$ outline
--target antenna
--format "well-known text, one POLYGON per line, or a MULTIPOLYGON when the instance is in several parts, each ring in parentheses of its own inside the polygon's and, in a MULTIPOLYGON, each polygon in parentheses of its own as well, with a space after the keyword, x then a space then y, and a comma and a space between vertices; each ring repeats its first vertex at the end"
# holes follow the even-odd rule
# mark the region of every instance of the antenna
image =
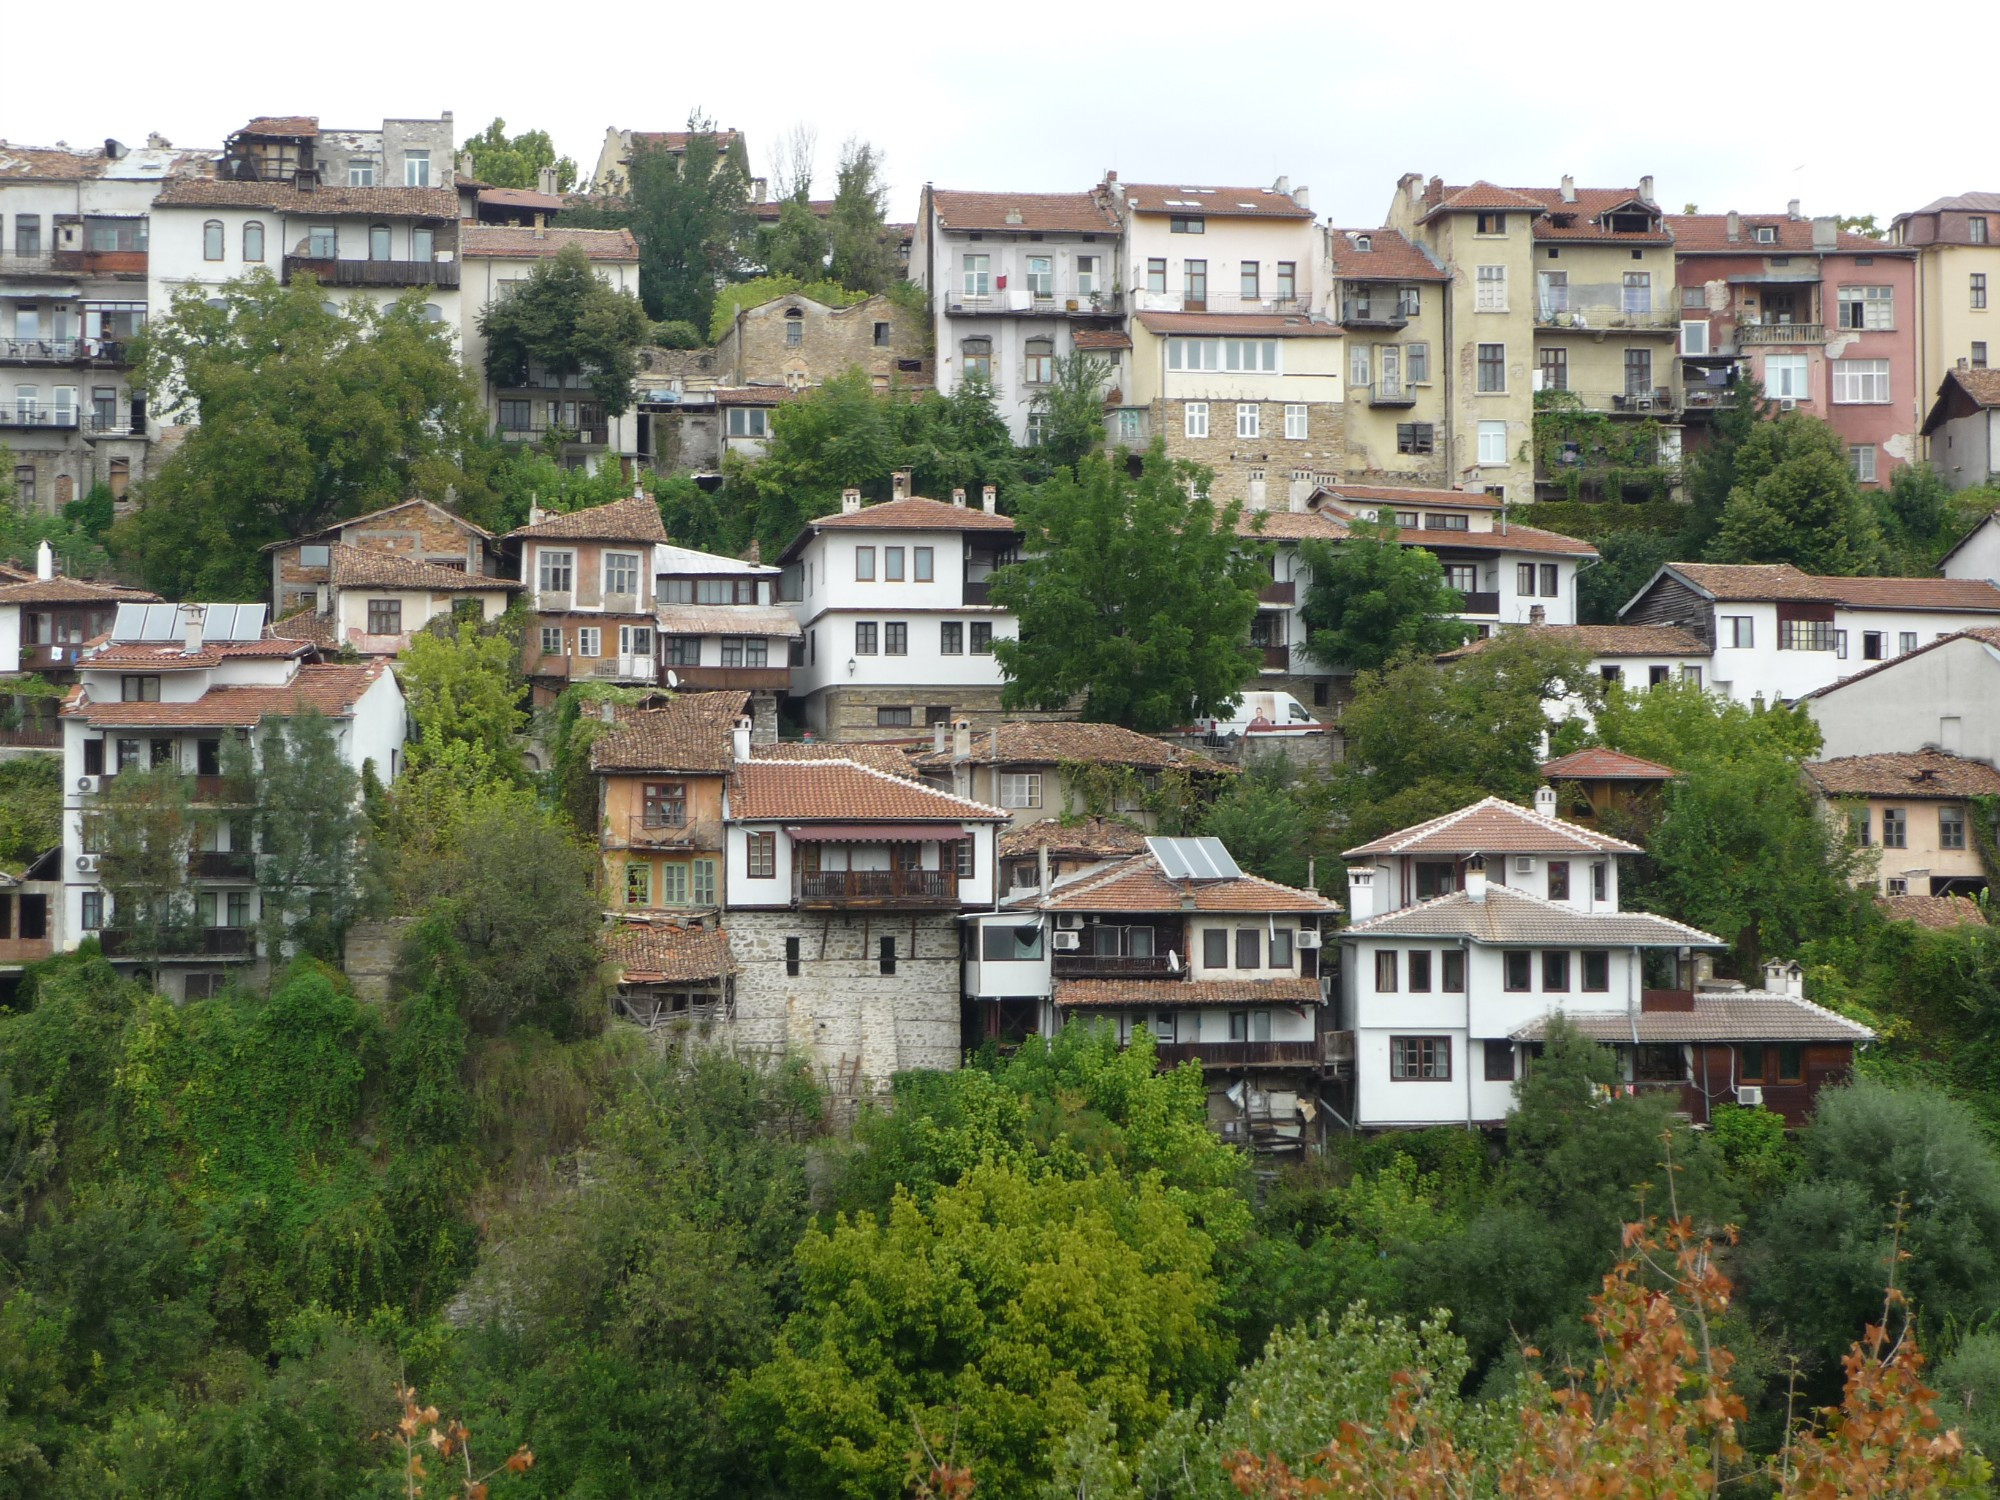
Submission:
POLYGON ((667 685, 670 690, 678 690, 680 684, 677 674, 670 669, 667 673, 667 685))

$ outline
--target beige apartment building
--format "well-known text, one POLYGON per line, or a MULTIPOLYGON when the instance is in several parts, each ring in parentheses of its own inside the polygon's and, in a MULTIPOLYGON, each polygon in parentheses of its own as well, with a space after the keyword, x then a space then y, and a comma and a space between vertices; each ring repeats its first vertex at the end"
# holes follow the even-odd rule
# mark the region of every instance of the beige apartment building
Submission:
POLYGON ((1889 234, 1894 243, 1919 249, 1917 269, 1919 405, 1926 408, 1938 395, 1946 372, 1958 368, 1977 369, 2000 366, 1993 353, 2000 340, 2000 323, 1993 311, 1995 291, 2000 291, 2000 192, 1976 192, 1938 199, 1920 209, 1896 216, 1889 234))
POLYGON ((1347 366, 1342 473, 1354 482, 1441 487, 1447 483, 1449 423, 1440 363, 1448 357, 1445 305, 1450 289, 1447 271, 1419 245, 1392 229, 1330 230, 1326 232, 1327 262, 1332 278, 1328 312, 1344 331, 1347 366))

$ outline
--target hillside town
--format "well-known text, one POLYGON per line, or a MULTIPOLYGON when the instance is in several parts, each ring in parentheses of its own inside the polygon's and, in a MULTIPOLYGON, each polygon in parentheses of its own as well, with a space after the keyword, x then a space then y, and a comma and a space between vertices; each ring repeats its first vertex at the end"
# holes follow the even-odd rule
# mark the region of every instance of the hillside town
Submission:
POLYGON ((1886 221, 1800 200, 1699 207, 1647 173, 1519 186, 1389 170, 1368 213, 1291 180, 889 184, 879 151, 850 139, 830 198, 801 158, 702 115, 607 128, 595 159, 437 117, 254 116, 216 142, 0 148, 0 851, 0 1495, 360 1493, 385 1453, 414 1487, 424 1443, 472 1493, 912 1495, 1472 1493, 1496 1459, 1478 1423, 1557 1411, 1529 1343, 1588 1360, 1614 1321, 1663 1298, 1735 1351, 1653 1388, 1703 1481, 1798 1495, 1984 1490, 2000 1447, 2000 931, 2000 362, 1988 363, 2000 190, 1917 198, 1886 221), (1927 1392, 1888 1488, 1863 1489, 1838 1449, 1898 1380, 1927 1392), (395 1409, 306 1401, 340 1363, 394 1370, 395 1409), (1420 1429, 1449 1485, 1367 1488, 1420 1429), (1288 1363, 1369 1406, 1323 1408, 1290 1391, 1288 1363), (113 1293, 50 1278, 99 1242, 113 1293), (480 1461, 417 1385, 480 1417, 480 1461), (1004 1240, 1037 1288, 966 1267, 1004 1240), (1422 1368, 1422 1410, 1399 1419, 1387 1374, 1422 1368), (275 1414, 354 1439, 251 1438, 275 1414))

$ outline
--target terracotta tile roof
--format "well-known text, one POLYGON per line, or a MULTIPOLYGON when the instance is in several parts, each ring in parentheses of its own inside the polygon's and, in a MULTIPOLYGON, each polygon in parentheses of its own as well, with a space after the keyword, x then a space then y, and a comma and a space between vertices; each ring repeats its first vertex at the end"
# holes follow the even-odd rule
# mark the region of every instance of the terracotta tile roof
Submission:
POLYGON ((1839 757, 1804 765, 1804 771, 1823 795, 1946 800, 1970 797, 2000 795, 2000 771, 1983 761, 1968 759, 1933 749, 1910 753, 1889 753, 1839 757))
POLYGON ((987 192, 933 189, 931 197, 939 224, 948 230, 1043 231, 1094 233, 1115 233, 1119 227, 1117 219, 1093 193, 1029 193, 987 192))
POLYGON ((437 565, 422 560, 369 547, 336 544, 330 547, 332 585, 337 588, 375 588, 463 593, 502 591, 517 591, 525 587, 519 581, 471 573, 437 565))
POLYGON ((1674 562, 1666 565, 1666 570, 1717 600, 1737 602, 1835 602, 1825 580, 1806 574, 1790 564, 1748 565, 1674 562))
POLYGON ((668 634, 712 634, 794 638, 801 635, 801 627, 792 611, 782 606, 720 605, 662 605, 657 608, 657 622, 660 632, 668 634))
POLYGON ((1328 235, 1329 254, 1336 275, 1345 280, 1416 282, 1445 282, 1448 278, 1446 272, 1398 231, 1386 228, 1335 230, 1328 235), (1362 250, 1356 242, 1357 237, 1366 237, 1370 248, 1362 250))
POLYGON ((729 820, 739 822, 792 821, 1007 822, 1010 816, 1002 810, 932 789, 848 760, 793 762, 755 760, 735 767, 729 785, 729 820))
POLYGON ((750 695, 741 691, 683 693, 664 707, 638 710, 620 720, 617 728, 599 736, 591 746, 591 768, 599 774, 627 772, 678 772, 719 775, 729 772, 733 762, 733 730, 737 720, 746 713, 750 695))
POLYGON ((1876 906, 1887 920, 1906 921, 1930 930, 1949 931, 1963 925, 1988 925, 1987 915, 1979 903, 1970 897, 1954 895, 1905 894, 1894 896, 1876 896, 1876 906))
MULTIPOLYGON (((1696 991, 1691 1011, 1642 1011, 1635 1016, 1627 1010, 1581 1011, 1564 1008, 1565 1019, 1585 1035, 1604 1043, 1632 1043, 1635 1033, 1640 1043, 1767 1041, 1786 1042, 1862 1042, 1874 1039, 1872 1030, 1804 999, 1768 991, 1696 991)), ((1549 1019, 1545 1016, 1511 1033, 1514 1040, 1539 1041, 1545 1037, 1549 1019)))
POLYGON ((1177 185, 1118 183, 1116 187, 1125 208, 1138 213, 1179 216, 1284 218, 1311 221, 1313 213, 1300 205, 1292 196, 1267 188, 1207 187, 1177 185))
POLYGON ((1439 853, 1643 853, 1637 845, 1490 796, 1464 808, 1420 824, 1389 833, 1366 844, 1343 851, 1345 857, 1439 853))
POLYGON ((1425 219, 1436 213, 1485 210, 1505 210, 1541 212, 1543 204, 1526 194, 1481 180, 1465 186, 1445 186, 1436 178, 1432 178, 1427 186, 1424 200, 1429 206, 1425 219))
POLYGON ((1045 846, 1053 856, 1073 858, 1113 858, 1142 854, 1146 851, 1144 830, 1112 818, 1099 816, 1068 822, 1049 818, 1003 832, 998 843, 1001 858, 1016 858, 1035 855, 1045 846))
POLYGON ((1947 372, 1947 378, 1957 383, 1967 396, 1983 408, 2000 407, 2000 366, 1981 369, 1954 369, 1947 372))
POLYGON ((336 616, 331 613, 321 614, 314 605, 308 604, 273 623, 268 629, 272 638, 311 644, 325 650, 337 649, 342 643, 336 616))
POLYGON ((537 210, 550 214, 560 212, 565 203, 562 194, 545 194, 537 190, 494 187, 461 176, 458 181, 460 186, 477 188, 479 205, 537 210))
POLYGON ((1850 608, 1876 608, 1901 610, 1987 612, 2000 613, 2000 589, 1983 579, 1875 577, 1823 579, 1836 596, 1836 602, 1850 608))
POLYGON ((639 251, 635 239, 629 229, 583 229, 548 227, 539 231, 530 227, 465 224, 460 227, 459 252, 464 259, 553 259, 567 246, 578 245, 589 260, 637 263, 639 251))
POLYGON ((325 186, 303 191, 290 183, 199 178, 168 180, 155 200, 156 206, 257 208, 307 217, 346 214, 456 221, 458 214, 458 194, 451 188, 325 186))
POLYGON ((1658 781, 1670 780, 1678 774, 1673 768, 1605 747, 1587 747, 1544 763, 1539 768, 1547 780, 1613 780, 1658 781))
MULTIPOLYGON (((1692 633, 1675 626, 1527 626, 1512 627, 1503 633, 1512 634, 1517 630, 1531 633, 1537 638, 1561 644, 1580 646, 1595 657, 1710 656, 1710 648, 1692 633)), ((1452 660, 1477 655, 1498 636, 1479 639, 1442 656, 1440 660, 1452 660)))
MULTIPOLYGON (((752 217, 760 222, 776 223, 781 217, 783 210, 793 199, 768 199, 751 205, 749 210, 752 217)), ((814 199, 808 201, 805 205, 815 218, 825 219, 830 217, 835 199, 814 199)))
POLYGON ((664 543, 668 540, 657 503, 649 497, 640 495, 577 511, 552 515, 509 533, 509 537, 542 540, 593 540, 640 543, 664 543))
POLYGON ((91 670, 120 667, 141 668, 152 672, 211 668, 228 659, 279 659, 307 655, 307 643, 298 639, 268 635, 255 641, 207 642, 195 653, 185 653, 184 642, 154 643, 106 641, 89 649, 79 665, 91 670))
POLYGON ((1504 504, 1487 492, 1407 486, 1380 486, 1358 485, 1332 480, 1320 480, 1315 494, 1343 501, 1389 502, 1394 504, 1492 511, 1503 510, 1504 504))
POLYGON ((2000 651, 2000 627, 1979 627, 1950 633, 1920 645, 1916 649, 1876 664, 1807 694, 1805 698, 1819 698, 1886 671, 1894 670, 1916 657, 1962 639, 1970 639, 2000 651))
POLYGON ((738 972, 724 931, 720 927, 621 921, 603 932, 602 942, 608 961, 619 969, 619 984, 665 984, 697 982, 722 978, 738 972))
POLYGON ((1245 510, 1240 512, 1235 527, 1238 536, 1268 540, 1301 540, 1312 539, 1334 541, 1344 539, 1349 533, 1345 520, 1329 511, 1267 511, 1245 510))
POLYGON ((252 119, 236 133, 254 135, 294 137, 316 137, 319 133, 318 117, 296 116, 283 117, 257 117, 252 119))
MULTIPOLYGON (((1175 746, 1116 725, 1053 720, 1006 721, 993 729, 972 734, 971 760, 1009 765, 1022 764, 1053 765, 1068 761, 1126 766, 1156 771, 1174 766, 1204 773, 1233 774, 1239 769, 1200 752, 1175 746), (994 750, 995 734, 998 738, 997 756, 994 750)), ((941 754, 932 748, 913 758, 919 767, 943 769, 955 763, 949 748, 941 754)))
POLYGON ((348 717, 361 697, 389 667, 379 660, 360 665, 302 665, 291 682, 283 685, 229 685, 213 687, 195 700, 184 702, 92 702, 85 693, 64 704, 63 715, 81 717, 93 727, 124 728, 173 727, 193 728, 254 726, 267 716, 285 717, 311 707, 330 717, 348 717))
POLYGON ((1258 980, 1058 980, 1054 988, 1055 1005, 1068 1009, 1137 1006, 1165 1009, 1218 1005, 1319 1004, 1324 1000, 1318 980, 1296 976, 1258 980))
POLYGON ((1339 338, 1344 334, 1336 324, 1315 320, 1304 314, 1179 313, 1147 311, 1138 314, 1139 322, 1151 332, 1162 335, 1281 338, 1294 337, 1339 338))
MULTIPOLYGON (((1592 544, 1560 534, 1510 523, 1506 532, 1447 532, 1410 528, 1399 528, 1398 539, 1405 546, 1423 547, 1439 553, 1470 551, 1592 557, 1599 555, 1592 544)), ((1345 519, 1329 512, 1243 511, 1236 524, 1237 535, 1272 540, 1343 539, 1349 534, 1345 519)), ((1341 493, 1352 495, 1358 492, 1349 488, 1341 493)))
POLYGON ((711 388, 707 393, 719 406, 760 406, 773 407, 796 400, 804 394, 804 389, 775 385, 755 385, 738 387, 719 386, 711 388))
POLYGON ((69 603, 161 602, 160 596, 148 591, 89 580, 64 577, 41 580, 32 578, 28 581, 0 585, 0 605, 62 604, 69 603))
POLYGON ((1184 881, 1168 878, 1149 850, 1104 869, 1087 871, 1058 882, 1046 896, 1031 892, 1009 903, 1054 911, 1159 913, 1184 911, 1191 895, 1195 910, 1253 913, 1329 913, 1339 911, 1339 904, 1313 892, 1289 887, 1248 874, 1220 880, 1184 881))
POLYGON ((268 543, 258 550, 266 552, 333 537, 344 530, 365 525, 414 507, 422 507, 433 516, 483 539, 492 540, 492 534, 458 514, 422 497, 415 497, 377 510, 334 522, 313 533, 268 543))
POLYGON ((907 780, 916 781, 920 779, 905 747, 891 743, 856 743, 782 741, 752 746, 752 759, 756 761, 787 762, 808 762, 843 760, 907 780))
POLYGON ((1071 341, 1074 349, 1090 352, 1104 352, 1128 350, 1133 346, 1129 334, 1119 329, 1102 329, 1083 327, 1072 330, 1071 341))
POLYGON ((1624 245, 1668 245, 1673 240, 1657 204, 1646 204, 1640 197, 1637 188, 1575 188, 1573 201, 1566 201, 1559 188, 1516 190, 1538 202, 1546 212, 1534 222, 1533 235, 1537 241, 1614 243, 1624 245), (1639 206, 1659 221, 1659 227, 1648 231, 1615 231, 1599 222, 1604 215, 1629 204, 1639 206))
POLYGON ((1564 946, 1728 946, 1720 938, 1652 913, 1583 912, 1502 886, 1489 884, 1484 901, 1474 901, 1462 891, 1355 923, 1342 931, 1341 937, 1457 937, 1484 945, 1546 944, 1564 946))
MULTIPOLYGON (((1666 223, 1674 235, 1676 255, 1730 254, 1754 256, 1791 253, 1816 254, 1811 218, 1792 219, 1787 213, 1772 214, 1740 214, 1738 240, 1728 239, 1728 214, 1667 215, 1666 223), (1776 232, 1773 243, 1758 243, 1754 230, 1760 227, 1772 227, 1776 232)), ((1835 252, 1913 258, 1916 249, 1842 230, 1836 234, 1835 252)))
MULTIPOLYGON (((634 146, 644 144, 664 148, 670 153, 684 153, 694 133, 685 131, 655 132, 631 131, 628 137, 634 146)), ((720 155, 739 139, 739 132, 733 129, 706 132, 714 137, 720 155)))
POLYGON ((969 504, 963 507, 925 497, 912 497, 865 506, 853 513, 834 513, 807 522, 808 531, 833 528, 869 528, 887 530, 1011 531, 1016 527, 1011 517, 987 513, 981 505, 969 504))

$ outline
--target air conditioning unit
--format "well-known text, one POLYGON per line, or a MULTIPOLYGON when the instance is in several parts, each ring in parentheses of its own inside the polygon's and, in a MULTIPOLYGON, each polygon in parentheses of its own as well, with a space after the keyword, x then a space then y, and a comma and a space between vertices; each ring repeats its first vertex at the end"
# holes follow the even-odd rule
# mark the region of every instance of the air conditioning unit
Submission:
POLYGON ((1081 946, 1081 934, 1073 931, 1059 931, 1054 934, 1053 944, 1056 951, 1078 951, 1081 946))
POLYGON ((1795 398, 1783 398, 1779 400, 1778 405, 1781 412, 1790 412, 1795 410, 1797 403, 1795 398))
POLYGON ((1534 863, 1531 856, 1516 856, 1513 862, 1513 869, 1516 874, 1526 875, 1533 873, 1534 863))
POLYGON ((1735 1091, 1736 1102, 1740 1106, 1747 1108, 1761 1108, 1763 1104, 1763 1086, 1739 1085, 1735 1091))
POLYGON ((1307 929, 1298 931, 1297 938, 1297 946, 1302 950, 1313 950, 1320 949, 1322 945, 1322 933, 1317 930, 1307 929))
POLYGON ((1080 930, 1084 924, 1084 918, 1079 914, 1066 913, 1057 915, 1056 922, 1057 928, 1063 930, 1080 930))
POLYGON ((79 792, 88 794, 98 792, 100 778, 93 775, 82 775, 77 780, 76 787, 79 792))
POLYGON ((82 853, 75 859, 75 866, 78 872, 84 874, 95 874, 98 868, 99 856, 94 853, 82 853))

